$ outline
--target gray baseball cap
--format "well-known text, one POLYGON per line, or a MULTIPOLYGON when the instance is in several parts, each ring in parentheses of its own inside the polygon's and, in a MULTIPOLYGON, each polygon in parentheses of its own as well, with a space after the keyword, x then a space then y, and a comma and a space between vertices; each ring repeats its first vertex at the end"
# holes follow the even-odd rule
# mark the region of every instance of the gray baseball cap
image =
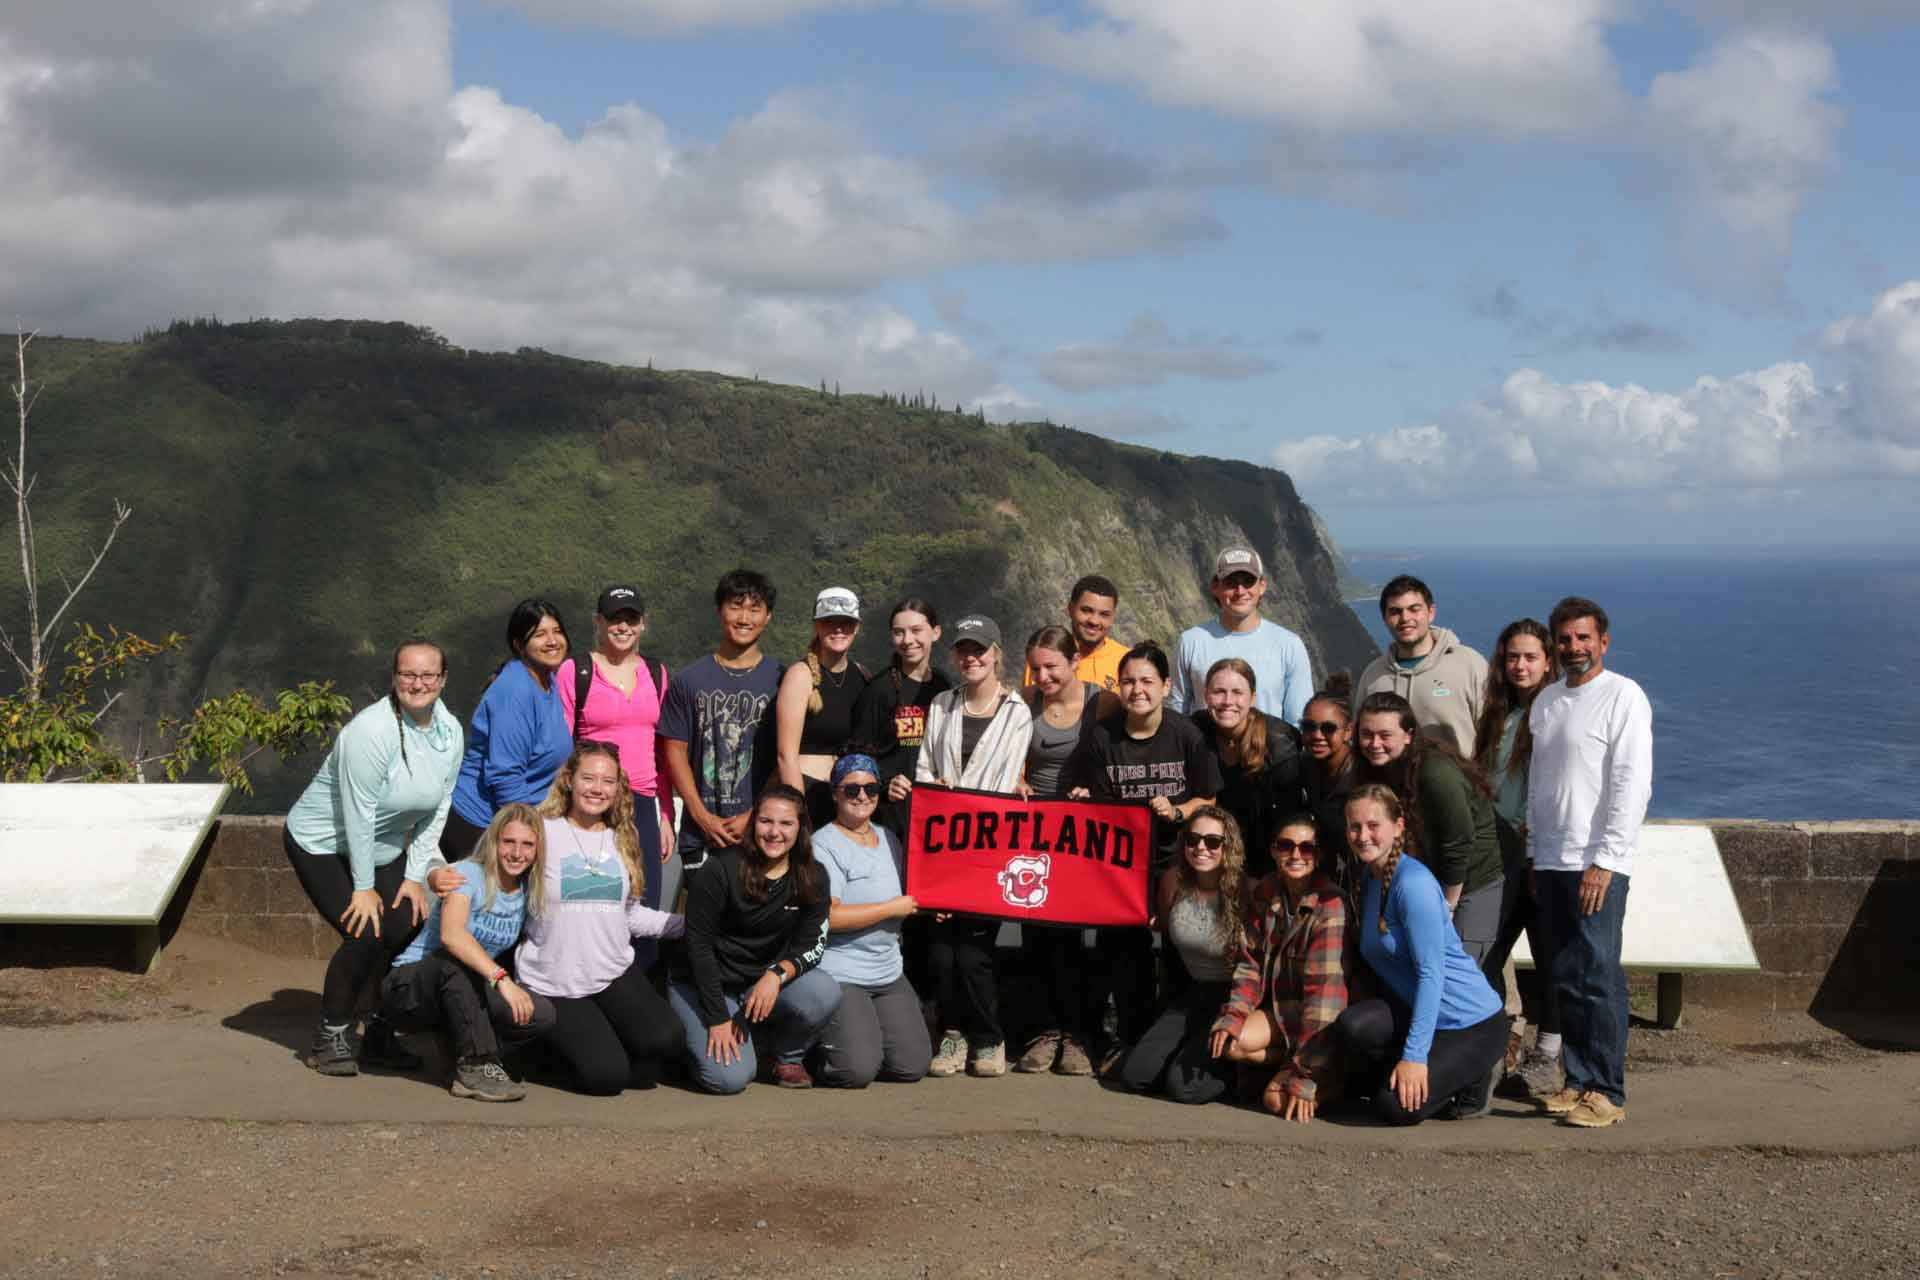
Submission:
POLYGON ((1216 580, 1225 578, 1239 572, 1251 573, 1256 579, 1265 577, 1263 563, 1258 553, 1244 545, 1234 544, 1222 549, 1215 558, 1212 578, 1216 580))
POLYGON ((949 635, 951 647, 967 641, 976 643, 985 649, 1002 643, 1000 630, 992 619, 980 614, 968 614, 955 622, 949 635))

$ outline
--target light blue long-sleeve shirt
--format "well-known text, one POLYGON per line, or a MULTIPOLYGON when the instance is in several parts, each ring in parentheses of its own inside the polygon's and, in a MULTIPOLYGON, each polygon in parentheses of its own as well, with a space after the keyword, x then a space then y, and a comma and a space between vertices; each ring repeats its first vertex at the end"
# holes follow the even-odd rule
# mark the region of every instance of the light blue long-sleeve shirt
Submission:
POLYGON ((1260 710, 1297 726, 1313 693, 1313 680, 1310 658, 1302 640, 1293 632, 1263 617, 1254 631, 1229 633, 1216 617, 1182 632, 1174 658, 1168 705, 1186 715, 1205 706, 1204 687, 1207 671, 1222 658, 1237 657, 1248 663, 1255 672, 1255 704, 1260 710))
POLYGON ((453 793, 452 809, 473 826, 485 827, 499 808, 514 801, 538 805, 572 751, 571 728, 564 715, 557 687, 542 688, 523 662, 511 661, 494 678, 475 711, 467 733, 465 753, 453 793))
POLYGON ((359 711, 341 731, 323 765, 287 815, 288 833, 302 849, 315 856, 347 855, 355 891, 373 888, 375 870, 403 854, 407 855, 406 879, 419 881, 437 848, 463 752, 464 735, 456 717, 436 700, 430 724, 423 729, 403 714, 396 719, 391 702, 385 698, 359 711))
POLYGON ((1381 885, 1376 877, 1367 875, 1358 945, 1367 964, 1413 1012, 1401 1059, 1425 1064, 1436 1031, 1464 1030, 1502 1011, 1503 1002, 1462 947, 1440 884, 1431 871, 1414 857, 1400 856, 1386 903, 1388 932, 1380 933, 1381 885))

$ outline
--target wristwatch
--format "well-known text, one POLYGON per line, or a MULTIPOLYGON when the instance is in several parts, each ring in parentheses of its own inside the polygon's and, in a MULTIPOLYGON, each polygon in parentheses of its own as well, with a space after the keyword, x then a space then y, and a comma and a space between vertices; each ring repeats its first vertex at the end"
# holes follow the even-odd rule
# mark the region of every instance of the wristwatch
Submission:
POLYGON ((783 988, 787 980, 782 970, 780 963, 776 962, 768 967, 767 972, 776 977, 776 980, 783 988))

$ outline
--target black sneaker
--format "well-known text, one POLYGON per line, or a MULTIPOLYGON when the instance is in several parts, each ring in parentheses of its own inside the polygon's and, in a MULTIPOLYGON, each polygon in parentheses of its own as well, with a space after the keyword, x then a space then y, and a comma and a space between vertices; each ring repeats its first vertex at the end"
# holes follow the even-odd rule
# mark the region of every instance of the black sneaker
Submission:
POLYGON ((404 1048, 391 1024, 376 1016, 368 1019, 365 1036, 360 1051, 360 1061, 363 1065, 405 1072, 419 1071, 424 1065, 424 1059, 404 1048))
POLYGON ((330 1076, 350 1077, 358 1074, 358 1064, 350 1026, 331 1027, 322 1023, 316 1031, 310 1052, 304 1059, 306 1065, 323 1075, 330 1076))
POLYGON ((1449 1120, 1464 1120, 1482 1118, 1490 1113, 1496 1084, 1505 1073, 1505 1061, 1497 1061, 1486 1078, 1473 1087, 1459 1092, 1437 1113, 1437 1118, 1449 1120))

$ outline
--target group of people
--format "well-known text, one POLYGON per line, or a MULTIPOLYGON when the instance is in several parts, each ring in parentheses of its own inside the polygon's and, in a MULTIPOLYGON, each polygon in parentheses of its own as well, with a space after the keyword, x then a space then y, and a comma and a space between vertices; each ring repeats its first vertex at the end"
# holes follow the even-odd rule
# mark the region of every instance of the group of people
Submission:
POLYGON ((735 1094, 759 1077, 789 1088, 1022 1072, 1093 1075, 1190 1103, 1240 1099, 1296 1122, 1347 1111, 1399 1124, 1485 1114, 1499 1080, 1575 1126, 1600 1127, 1623 1119, 1627 1007, 1619 944, 1633 850, 1651 791, 1651 711, 1637 684, 1605 668, 1610 628, 1601 606, 1575 596, 1501 631, 1490 663, 1434 622, 1433 592, 1415 577, 1395 578, 1379 598, 1391 645, 1355 682, 1338 676, 1315 690, 1305 644, 1258 612, 1268 581, 1256 550, 1222 549, 1208 583, 1219 613, 1163 647, 1114 639, 1120 589, 1096 574, 1073 584, 1064 623, 1035 629, 1020 651, 1019 682, 997 622, 972 613, 946 626, 932 602, 909 596, 887 612, 893 659, 875 673, 853 659, 862 605, 846 587, 819 591, 804 659, 783 666, 760 648, 777 600, 774 584, 749 569, 725 574, 713 592, 719 636, 712 652, 673 673, 640 651, 648 614, 635 587, 612 586, 598 597, 591 649, 577 650, 552 602, 526 599, 508 617, 505 661, 464 728, 442 703, 445 652, 421 639, 395 649, 391 693, 352 718, 286 822, 286 851, 316 907, 340 931, 307 1064, 327 1075, 422 1067, 400 1033, 434 1031, 451 1047, 455 1095, 499 1102, 522 1097, 529 1076, 597 1095, 651 1086, 669 1069, 708 1093, 735 1094), (914 787, 928 782, 1029 799, 1144 802, 1154 825, 1148 928, 1020 926, 1031 1034, 1011 1064, 1000 1000, 999 920, 923 909, 907 890, 904 849, 914 787), (1511 1029, 1520 1002, 1508 953, 1524 930, 1541 974, 1530 1043, 1511 1029))

